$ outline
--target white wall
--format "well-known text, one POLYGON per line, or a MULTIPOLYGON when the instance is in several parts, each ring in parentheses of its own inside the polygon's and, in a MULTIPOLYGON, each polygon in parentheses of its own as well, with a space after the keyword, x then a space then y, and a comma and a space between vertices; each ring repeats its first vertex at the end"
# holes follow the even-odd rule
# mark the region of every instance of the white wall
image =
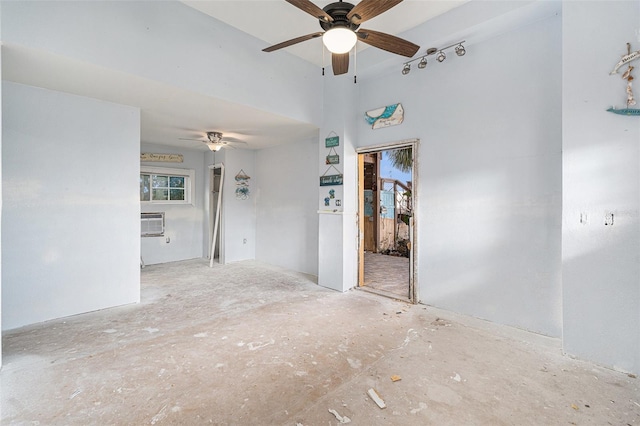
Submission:
POLYGON ((225 263, 254 259, 256 254, 256 190, 259 186, 255 171, 255 151, 240 149, 227 149, 224 155, 225 177, 223 187, 223 241, 225 253, 225 263), (240 199, 236 197, 237 182, 234 177, 242 170, 250 177, 249 184, 250 193, 248 199, 240 199))
MULTIPOLYGON (((626 82, 619 75, 628 68, 623 66, 618 75, 608 75, 614 66, 626 52, 626 43, 630 42, 634 51, 640 49, 638 30, 640 22, 640 1, 599 1, 595 2, 566 2, 563 8, 563 242, 564 350, 568 353, 625 371, 640 372, 640 221, 638 216, 640 203, 640 176, 638 168, 640 161, 640 120, 636 117, 621 116, 604 111, 610 106, 624 107, 626 82), (614 214, 614 226, 604 226, 604 215, 610 212, 614 214), (580 224, 580 213, 587 215, 587 224, 580 224)), ((635 98, 640 100, 638 85, 635 98)), ((636 64, 635 78, 639 77, 636 64)))
MULTIPOLYGON (((359 113, 401 101, 405 110, 405 121, 402 125, 373 131, 363 118, 359 119, 359 146, 367 146, 414 138, 420 138, 419 156, 418 273, 420 300, 424 303, 553 336, 561 335, 561 82, 561 18, 553 14, 544 20, 467 47, 467 56, 457 57, 452 50, 444 63, 438 63, 431 58, 425 70, 414 69, 408 76, 401 75, 401 60, 389 74, 359 80, 360 96, 359 113)), ((444 14, 429 26, 447 27, 452 15, 444 14)), ((455 12, 456 20, 462 19, 465 10, 474 11, 475 4, 455 12)))
POLYGON ((34 1, 30 2, 3 2, 3 42, 23 45, 124 72, 206 95, 232 101, 306 122, 320 124, 322 112, 317 97, 320 74, 317 67, 284 52, 276 55, 260 52, 268 44, 177 1, 78 1, 62 2, 34 1))
POLYGON ((317 196, 316 188, 318 184, 316 169, 318 153, 318 138, 261 150, 256 152, 255 174, 256 222, 256 259, 293 270, 314 275, 318 275, 318 229, 317 196))
POLYGON ((2 136, 3 196, 2 241, 2 327, 6 329, 65 316, 139 301, 140 208, 137 184, 139 169, 139 109, 3 81, 2 96, 3 119, 2 136))
POLYGON ((179 154, 183 155, 184 163, 160 163, 142 162, 143 166, 191 169, 195 171, 195 197, 192 204, 177 205, 165 204, 141 204, 141 212, 165 212, 165 235, 161 237, 147 237, 141 238, 141 253, 145 264, 156 264, 203 257, 203 240, 207 240, 203 224, 204 218, 204 205, 206 172, 204 168, 204 158, 206 154, 202 151, 188 150, 172 147, 142 143, 140 152, 165 153, 179 154), (165 242, 168 237, 170 242, 165 242))
MULTIPOLYGON (((0 102, 0 222, 1 224, 2 210, 2 161, 1 163, 2 155, 2 130, 1 132, 3 122, 2 117, 2 102, 0 102)), ((2 266, 2 262, 0 261, 0 369, 2 365, 2 297, 1 298, 2 290, 2 281, 1 276, 2 266)), ((0 83, 2 80, 2 45, 0 42, 0 83)), ((0 224, 0 258, 1 260, 1 241, 2 227, 0 224)), ((0 101, 2 98, 2 84, 0 84, 0 101)), ((0 17, 1 15, 1 9, 2 7, 0 2, 0 17)), ((1 35, 1 29, 0 32, 1 35)))

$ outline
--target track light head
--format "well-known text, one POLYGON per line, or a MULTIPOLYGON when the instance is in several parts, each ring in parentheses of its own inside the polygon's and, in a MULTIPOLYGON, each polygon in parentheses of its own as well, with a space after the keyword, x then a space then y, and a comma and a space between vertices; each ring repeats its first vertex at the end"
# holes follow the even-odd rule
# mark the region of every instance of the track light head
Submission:
POLYGON ((455 53, 459 56, 463 56, 465 55, 466 51, 463 45, 461 44, 459 44, 459 45, 455 47, 455 53))
POLYGON ((410 64, 406 63, 405 64, 402 70, 402 74, 405 75, 409 74, 410 70, 410 64))
POLYGON ((418 64, 418 68, 420 69, 424 69, 427 65, 427 61, 426 57, 422 57, 422 58, 418 64))
POLYGON ((441 50, 436 58, 437 61, 441 63, 446 59, 446 57, 445 53, 441 50))

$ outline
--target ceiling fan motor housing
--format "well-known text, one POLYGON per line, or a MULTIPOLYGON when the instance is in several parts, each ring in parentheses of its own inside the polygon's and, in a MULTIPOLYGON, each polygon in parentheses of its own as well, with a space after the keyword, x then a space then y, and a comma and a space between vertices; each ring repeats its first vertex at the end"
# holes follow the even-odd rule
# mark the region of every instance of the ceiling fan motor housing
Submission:
POLYGON ((347 18, 347 14, 353 9, 354 5, 346 2, 334 2, 324 7, 323 10, 333 18, 333 22, 325 22, 320 19, 320 26, 326 31, 327 31, 333 28, 344 27, 355 31, 360 25, 353 23, 347 18))
POLYGON ((223 135, 222 134, 221 132, 207 132, 207 136, 211 144, 212 143, 220 143, 223 135))

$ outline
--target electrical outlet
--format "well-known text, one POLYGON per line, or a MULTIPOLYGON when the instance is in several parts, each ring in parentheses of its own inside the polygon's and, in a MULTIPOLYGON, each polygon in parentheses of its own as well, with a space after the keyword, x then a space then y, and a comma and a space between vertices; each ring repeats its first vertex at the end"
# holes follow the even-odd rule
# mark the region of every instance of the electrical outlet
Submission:
POLYGON ((614 214, 610 212, 605 214, 605 226, 609 225, 613 226, 614 222, 614 214))

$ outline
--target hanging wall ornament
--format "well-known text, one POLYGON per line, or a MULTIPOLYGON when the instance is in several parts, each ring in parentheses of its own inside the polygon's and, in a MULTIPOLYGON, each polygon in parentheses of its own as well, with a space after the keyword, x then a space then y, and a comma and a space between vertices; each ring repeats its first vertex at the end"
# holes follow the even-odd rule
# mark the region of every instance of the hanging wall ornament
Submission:
POLYGON ((339 136, 333 131, 331 131, 327 137, 325 139, 325 147, 328 148, 332 148, 338 146, 339 146, 339 136))
POLYGON ((335 164, 339 164, 339 156, 336 151, 334 147, 330 147, 329 153, 326 157, 326 164, 329 165, 335 164))
POLYGON ((343 175, 335 166, 331 165, 320 178, 320 186, 330 186, 343 185, 343 175), (331 169, 335 170, 336 174, 329 175, 328 173, 332 170, 331 169))
POLYGON ((365 112, 365 119, 372 127, 372 129, 377 129, 401 124, 404 119, 404 111, 401 103, 391 105, 365 112))
POLYGON ((246 200, 249 196, 249 183, 250 177, 241 169, 239 173, 235 177, 236 185, 237 187, 235 193, 237 199, 246 200))
POLYGON ((626 89, 626 108, 620 109, 613 107, 606 110, 616 114, 634 116, 640 116, 640 109, 630 107, 636 105, 636 101, 634 97, 632 82, 634 78, 631 73, 635 68, 629 64, 630 62, 640 58, 640 50, 635 52, 631 52, 631 47, 630 43, 627 43, 627 55, 623 56, 621 60, 616 65, 610 75, 617 74, 618 70, 624 65, 628 65, 627 70, 622 75, 622 79, 627 82, 626 89))

